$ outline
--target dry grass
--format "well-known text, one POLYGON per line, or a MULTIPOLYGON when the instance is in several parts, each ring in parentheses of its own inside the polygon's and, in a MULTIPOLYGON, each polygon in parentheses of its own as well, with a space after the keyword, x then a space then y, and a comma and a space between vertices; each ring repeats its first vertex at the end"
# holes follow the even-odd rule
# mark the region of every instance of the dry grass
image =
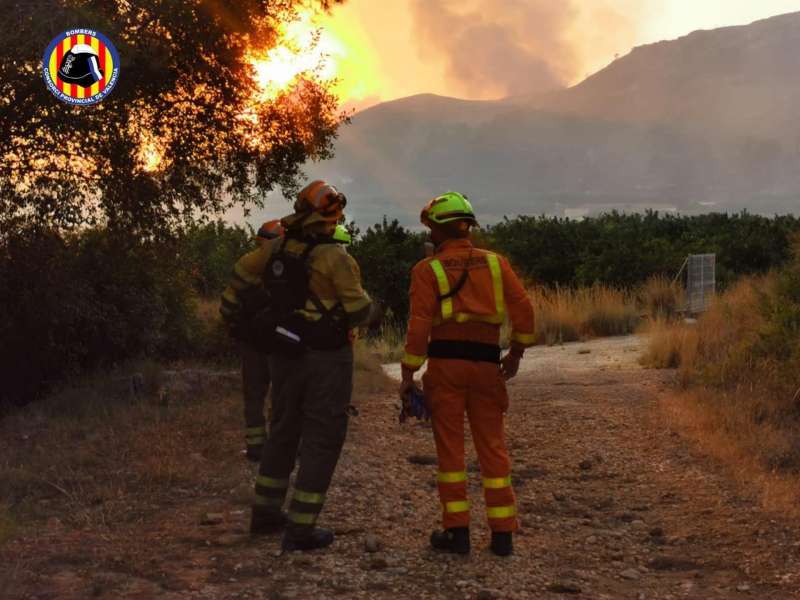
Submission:
POLYGON ((776 362, 764 358, 761 342, 766 323, 761 307, 764 298, 772 295, 776 282, 775 275, 744 280, 716 299, 709 311, 693 325, 659 320, 651 323, 649 347, 642 358, 643 365, 658 368, 677 368, 682 389, 663 404, 668 417, 706 452, 727 464, 740 480, 756 486, 762 495, 765 506, 784 511, 800 511, 800 407, 793 383, 786 378, 786 369, 776 362))
MULTIPOLYGON (((105 530, 133 522, 166 503, 184 501, 188 495, 225 495, 241 489, 231 500, 243 507, 250 503, 250 482, 243 479, 244 460, 239 452, 243 445, 239 370, 223 370, 193 365, 179 365, 168 371, 153 363, 138 363, 114 373, 84 379, 59 393, 7 416, 0 422, 0 544, 25 531, 35 531, 55 516, 67 527, 94 530, 105 530)), ((356 348, 354 396, 394 389, 381 369, 378 357, 359 344, 356 348)))
POLYGON ((653 320, 663 320, 670 321, 676 319, 685 305, 685 293, 681 286, 663 275, 658 275, 650 278, 642 285, 637 294, 639 303, 643 311, 653 320))
POLYGON ((220 397, 239 387, 236 375, 207 373, 193 368, 166 385, 161 369, 153 365, 149 370, 139 370, 132 379, 130 370, 83 381, 55 396, 36 403, 5 418, 0 426, 0 506, 6 506, 14 519, 31 524, 55 515, 69 526, 87 528, 103 527, 110 522, 125 522, 137 516, 131 505, 144 505, 174 493, 174 487, 211 486, 214 474, 204 467, 205 460, 224 454, 233 437, 242 437, 238 411, 231 411, 230 403, 221 402, 220 397))
POLYGON ((678 393, 662 401, 662 407, 670 422, 694 442, 704 452, 725 464, 743 486, 756 489, 765 508, 800 517, 800 447, 800 427, 781 424, 762 416, 762 399, 745 392, 723 392, 703 388, 678 393))
MULTIPOLYGON (((627 335, 635 332, 640 324, 642 311, 637 301, 637 295, 623 290, 599 285, 575 290, 567 288, 535 288, 529 292, 535 310, 537 343, 551 345, 608 336, 627 335)), ((400 327, 385 327, 379 337, 364 340, 363 344, 384 363, 400 362, 404 353, 405 329, 400 327)), ((504 349, 509 346, 510 326, 507 320, 501 329, 500 344, 504 349)))
POLYGON ((537 343, 550 345, 599 337, 630 334, 634 332, 639 324, 640 316, 634 295, 623 290, 601 286, 575 290, 562 288, 548 289, 544 288, 536 289, 531 293, 536 319, 537 343))
POLYGON ((742 374, 751 370, 754 361, 753 350, 764 322, 759 310, 759 290, 767 294, 774 283, 770 278, 745 279, 723 295, 716 298, 709 309, 695 325, 661 319, 651 322, 647 330, 650 336, 649 346, 642 360, 646 366, 657 368, 680 368, 683 383, 695 383, 715 385, 723 387, 737 382, 742 374))
POLYGON ((405 334, 406 332, 404 327, 387 325, 382 328, 379 336, 375 337, 362 337, 360 341, 362 346, 369 349, 370 352, 379 356, 382 363, 393 363, 401 361, 404 354, 405 334))

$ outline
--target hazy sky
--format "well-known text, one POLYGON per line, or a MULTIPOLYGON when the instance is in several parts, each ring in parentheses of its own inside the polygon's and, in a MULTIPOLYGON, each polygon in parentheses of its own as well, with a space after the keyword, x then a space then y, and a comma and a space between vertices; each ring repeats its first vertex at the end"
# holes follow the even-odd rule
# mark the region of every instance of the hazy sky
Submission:
POLYGON ((749 23, 757 19, 800 10, 800 0, 350 0, 321 21, 327 35, 332 37, 343 99, 360 107, 380 101, 425 92, 475 99, 485 99, 533 93, 557 85, 573 84, 609 63, 616 54, 626 54, 633 46, 681 36, 694 30, 749 23))

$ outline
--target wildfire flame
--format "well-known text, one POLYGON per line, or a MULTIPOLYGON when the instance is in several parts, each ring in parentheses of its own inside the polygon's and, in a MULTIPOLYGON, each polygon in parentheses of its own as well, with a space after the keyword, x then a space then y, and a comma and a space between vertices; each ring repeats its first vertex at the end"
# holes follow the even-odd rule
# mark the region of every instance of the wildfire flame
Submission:
POLYGON ((138 162, 142 170, 147 173, 152 174, 162 169, 164 165, 164 150, 156 141, 152 136, 146 135, 139 146, 139 151, 137 157, 138 162))
MULTIPOLYGON (((352 33, 338 26, 330 16, 312 11, 299 13, 298 19, 282 25, 277 45, 267 50, 252 49, 246 59, 253 68, 252 75, 257 86, 253 104, 269 102, 292 90, 304 79, 310 79, 331 85, 334 93, 343 101, 357 100, 367 95, 363 88, 365 79, 373 80, 377 78, 361 76, 374 69, 363 61, 365 52, 353 52, 354 47, 364 46, 352 33)), ((164 169, 164 150, 152 136, 144 135, 138 148, 137 159, 140 167, 145 173, 154 174, 164 169)), ((257 122, 256 109, 250 106, 241 116, 243 132, 247 131, 247 125, 257 122)), ((248 135, 243 135, 246 142, 262 149, 264 141, 248 135)))
POLYGON ((302 77, 309 77, 322 82, 332 82, 337 76, 337 56, 343 53, 343 47, 327 30, 315 25, 313 13, 303 13, 298 20, 284 25, 279 44, 265 52, 253 52, 248 58, 254 69, 254 77, 259 89, 258 101, 268 101, 291 89, 302 77))

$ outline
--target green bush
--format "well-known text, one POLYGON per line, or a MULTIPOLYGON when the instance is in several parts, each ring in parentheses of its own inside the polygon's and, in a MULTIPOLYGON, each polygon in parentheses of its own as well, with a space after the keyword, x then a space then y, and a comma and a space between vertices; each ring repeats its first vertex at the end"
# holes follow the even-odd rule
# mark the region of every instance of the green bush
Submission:
POLYGON ((415 233, 400 226, 397 220, 390 222, 384 217, 383 222, 368 229, 363 235, 359 235, 349 250, 359 264, 365 289, 376 299, 383 303, 389 311, 389 325, 404 324, 408 317, 410 276, 412 267, 424 257, 423 243, 426 238, 422 233, 415 233))
MULTIPOLYGON (((772 293, 761 293, 761 309, 765 322, 756 350, 761 359, 771 364, 776 372, 779 384, 789 392, 796 390, 800 395, 800 236, 794 242, 794 257, 790 264, 779 272, 772 293)), ((800 402, 796 407, 800 415, 800 402)))
POLYGON ((656 275, 672 277, 678 272, 687 255, 698 253, 716 253, 719 287, 725 288, 741 275, 764 273, 785 263, 790 255, 790 237, 800 230, 800 219, 792 216, 765 217, 746 213, 736 214, 710 214, 694 216, 662 215, 656 212, 641 214, 622 214, 613 212, 579 221, 560 218, 520 216, 487 228, 485 234, 490 247, 505 254, 525 276, 541 284, 584 287, 597 283, 631 288, 656 275))
POLYGON ((173 244, 137 243, 112 237, 107 231, 97 229, 65 237, 53 233, 28 230, 2 242, 0 253, 0 373, 4 383, 0 391, 0 403, 25 403, 69 377, 89 371, 113 367, 128 359, 141 356, 178 357, 193 353, 198 329, 191 286, 173 244))
POLYGON ((238 258, 255 248, 253 231, 236 225, 232 226, 221 221, 193 226, 185 231, 179 241, 180 254, 185 270, 189 273, 193 288, 203 297, 215 297, 220 295, 230 279, 232 267, 238 258))

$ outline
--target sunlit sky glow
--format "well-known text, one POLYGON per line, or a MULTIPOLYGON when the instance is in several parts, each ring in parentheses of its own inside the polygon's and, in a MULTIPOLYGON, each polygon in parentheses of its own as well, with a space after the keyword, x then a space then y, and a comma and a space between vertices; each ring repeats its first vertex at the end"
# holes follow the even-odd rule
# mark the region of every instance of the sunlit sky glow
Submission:
MULTIPOLYGON (((422 42, 419 24, 424 15, 415 0, 350 0, 345 5, 335 8, 332 14, 315 17, 314 23, 321 28, 322 35, 318 49, 304 63, 304 67, 324 53, 327 61, 323 69, 327 78, 335 76, 339 81, 337 90, 346 106, 360 108, 383 101, 419 93, 431 93, 473 99, 487 99, 505 95, 500 88, 476 85, 459 80, 448 71, 445 51, 439 52, 422 42)), ((615 55, 627 53, 633 46, 681 36, 695 30, 742 24, 775 15, 800 10, 800 0, 573 0, 571 23, 562 36, 578 62, 563 83, 573 84, 612 61, 615 55), (598 15, 612 20, 613 26, 598 22, 598 15)), ((439 4, 451 8, 470 5, 470 1, 432 0, 416 0, 425 2, 425 8, 439 4)), ((262 79, 287 77, 287 57, 283 57, 283 66, 271 74, 262 69, 259 74, 262 79)), ((491 1, 491 7, 502 11, 504 2, 491 1)), ((521 4, 537 5, 537 0, 522 0, 521 4)), ((474 0, 474 9, 480 10, 480 1, 474 0)), ((313 30, 312 26, 306 25, 300 31, 313 30)))

